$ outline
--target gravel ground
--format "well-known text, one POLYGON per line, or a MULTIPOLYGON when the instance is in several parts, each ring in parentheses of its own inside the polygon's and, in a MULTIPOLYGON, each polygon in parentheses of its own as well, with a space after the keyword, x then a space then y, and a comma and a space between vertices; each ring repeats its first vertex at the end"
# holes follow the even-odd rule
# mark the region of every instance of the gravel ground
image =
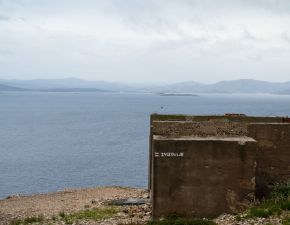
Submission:
MULTIPOLYGON (((97 188, 74 190, 66 190, 48 194, 38 194, 30 196, 10 196, 6 199, 0 201, 0 224, 3 225, 10 224, 10 221, 17 219, 24 219, 28 217, 43 215, 46 219, 50 219, 62 212, 69 214, 87 209, 99 208, 104 207, 109 200, 132 198, 148 198, 148 193, 142 189, 138 189, 118 187, 97 187, 97 188)), ((149 220, 151 216, 151 204, 145 204, 138 206, 120 206, 116 207, 118 212, 114 217, 103 221, 81 221, 77 224, 89 225, 87 224, 99 224, 110 225, 117 224, 121 222, 127 223, 130 222, 138 222, 143 223, 149 220)), ((52 223, 55 224, 64 224, 62 221, 52 223)))
MULTIPOLYGON (((97 187, 97 188, 73 190, 66 190, 48 194, 38 194, 30 196, 10 196, 6 199, 0 201, 0 225, 10 225, 10 222, 16 219, 24 219, 28 217, 43 215, 44 218, 50 220, 42 223, 44 225, 66 225, 62 220, 51 220, 54 216, 59 218, 59 213, 63 212, 67 215, 73 213, 89 209, 109 207, 108 202, 112 200, 135 198, 148 200, 148 194, 146 190, 120 187, 97 187)), ((144 224, 151 219, 152 208, 150 203, 130 206, 115 206, 117 213, 113 216, 107 219, 97 221, 87 220, 81 220, 74 224, 77 225, 112 225, 136 223, 144 224)), ((235 216, 226 214, 220 216, 214 220, 219 225, 264 225, 268 224, 275 225, 281 225, 283 217, 290 216, 290 212, 284 212, 279 216, 264 218, 258 218, 239 221, 236 220, 235 216)))
POLYGON ((287 216, 289 216, 289 212, 285 212, 278 216, 274 216, 267 218, 257 218, 247 219, 239 221, 237 221, 233 215, 222 215, 216 219, 214 221, 219 225, 269 225, 282 225, 282 220, 287 216))

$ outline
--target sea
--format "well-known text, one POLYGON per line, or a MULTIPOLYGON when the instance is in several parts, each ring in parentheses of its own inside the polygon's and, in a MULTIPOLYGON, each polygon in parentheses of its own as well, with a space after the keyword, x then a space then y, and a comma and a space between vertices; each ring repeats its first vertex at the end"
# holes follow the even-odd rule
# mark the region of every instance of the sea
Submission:
POLYGON ((0 92, 0 199, 17 194, 27 195, 35 193, 53 192, 69 188, 80 188, 100 186, 123 186, 143 188, 147 187, 148 175, 149 123, 151 113, 170 114, 209 114, 242 113, 249 115, 278 116, 285 116, 290 115, 290 96, 284 95, 258 94, 200 94, 196 96, 161 96, 156 94, 132 93, 53 93, 21 92, 0 92))

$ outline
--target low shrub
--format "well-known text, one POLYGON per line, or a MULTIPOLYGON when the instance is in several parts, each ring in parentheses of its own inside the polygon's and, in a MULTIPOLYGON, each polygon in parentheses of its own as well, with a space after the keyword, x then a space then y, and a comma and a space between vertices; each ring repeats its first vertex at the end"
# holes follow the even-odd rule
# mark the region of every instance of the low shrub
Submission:
POLYGON ((36 217, 28 217, 24 219, 22 219, 12 220, 10 223, 10 225, 26 225, 36 223, 40 223, 44 221, 44 217, 42 216, 38 216, 36 217))
MULTIPOLYGON (((147 225, 216 225, 216 223, 212 221, 205 219, 193 219, 175 218, 170 218, 166 219, 157 221, 151 221, 147 223, 146 224, 147 225)), ((144 224, 136 223, 131 223, 127 224, 128 223, 124 224, 117 224, 120 225, 144 225, 144 224)))
POLYGON ((61 216, 63 220, 66 224, 72 224, 78 221, 79 220, 99 220, 109 218, 113 216, 113 215, 117 213, 116 209, 112 208, 95 208, 97 209, 86 210, 70 214, 66 215, 67 214, 64 214, 61 216))
POLYGON ((158 221, 151 221, 146 225, 216 225, 216 223, 210 220, 204 219, 193 219, 175 218, 171 218, 167 219, 158 221))
POLYGON ((290 217, 287 217, 282 220, 282 225, 290 225, 290 217))
POLYGON ((273 215, 280 215, 282 211, 285 211, 290 210, 290 183, 285 183, 287 184, 280 184, 276 185, 271 193, 269 198, 263 200, 258 204, 250 208, 244 217, 245 218, 249 218, 260 217, 265 218, 269 217, 273 215))

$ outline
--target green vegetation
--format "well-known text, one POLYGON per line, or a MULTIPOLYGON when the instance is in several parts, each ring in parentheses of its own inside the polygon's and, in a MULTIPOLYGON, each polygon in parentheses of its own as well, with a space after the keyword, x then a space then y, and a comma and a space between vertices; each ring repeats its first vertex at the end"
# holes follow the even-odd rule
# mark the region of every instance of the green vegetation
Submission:
POLYGON ((72 224, 78 221, 79 220, 99 220, 109 218, 116 214, 117 212, 117 210, 113 208, 95 208, 97 209, 86 210, 70 214, 67 215, 62 212, 61 214, 60 212, 60 216, 65 223, 68 224, 72 224))
POLYGON ((287 217, 283 219, 282 224, 283 225, 290 225, 290 217, 287 217))
MULTIPOLYGON (((157 221, 151 221, 146 224, 148 225, 216 225, 216 223, 212 221, 205 219, 189 219, 174 217, 170 218, 168 218, 163 220, 157 221)), ((125 224, 128 225, 142 225, 137 223, 136 223, 133 223, 129 224, 125 224)), ((124 224, 120 224, 118 225, 122 225, 124 224)))
POLYGON ((284 184, 276 185, 276 186, 273 190, 268 199, 263 200, 258 204, 250 208, 244 216, 239 215, 235 218, 238 220, 258 217, 267 218, 273 215, 279 215, 284 211, 289 211, 290 209, 290 183, 286 183, 288 184, 284 184))
POLYGON ((59 216, 62 218, 66 217, 65 216, 65 215, 64 211, 63 211, 59 213, 59 216))
MULTIPOLYGON (((290 181, 289 183, 277 185, 273 190, 269 197, 256 204, 247 210, 246 213, 235 216, 237 220, 242 220, 260 217, 267 218, 271 216, 280 215, 285 215, 285 211, 290 211, 290 181)), ((109 207, 107 208, 101 208, 87 209, 82 211, 69 214, 65 214, 63 211, 58 214, 58 216, 53 216, 49 221, 42 216, 32 217, 28 217, 24 219, 19 219, 11 221, 9 225, 19 225, 42 224, 48 222, 52 222, 62 221, 68 224, 72 224, 77 222, 81 220, 92 220, 96 221, 113 217, 117 212, 118 212, 116 208, 109 207)), ((210 220, 202 219, 187 219, 176 216, 172 216, 163 220, 157 221, 149 221, 146 225, 216 225, 216 223, 210 220)), ((290 225, 290 215, 282 220, 282 225, 290 225)), ((137 223, 127 224, 130 225, 140 225, 137 223)), ((266 224, 271 225, 271 223, 266 224)))
POLYGON ((53 216, 50 220, 45 220, 43 216, 33 217, 28 217, 24 219, 20 219, 14 220, 10 222, 10 225, 28 225, 36 223, 37 224, 43 224, 44 222, 57 221, 63 221, 67 224, 72 224, 78 221, 79 220, 99 220, 109 218, 116 214, 117 210, 113 208, 95 208, 97 209, 86 210, 70 214, 65 214, 63 211, 58 214, 58 218, 57 216, 53 216))
POLYGON ((19 219, 11 221, 10 224, 11 225, 26 225, 36 223, 40 223, 44 221, 44 217, 42 216, 38 216, 36 217, 28 217, 22 220, 19 219))
POLYGON ((216 225, 216 223, 212 221, 204 219, 191 219, 177 218, 173 218, 175 219, 169 218, 171 219, 167 219, 159 221, 152 221, 147 224, 150 225, 216 225))

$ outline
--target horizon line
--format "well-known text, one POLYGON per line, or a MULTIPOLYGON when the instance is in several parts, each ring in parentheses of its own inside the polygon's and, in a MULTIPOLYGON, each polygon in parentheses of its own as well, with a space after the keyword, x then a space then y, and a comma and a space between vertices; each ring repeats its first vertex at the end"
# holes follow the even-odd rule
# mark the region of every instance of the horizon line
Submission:
POLYGON ((94 80, 89 79, 85 78, 73 77, 65 77, 63 78, 41 78, 21 79, 14 79, 0 78, 0 82, 3 81, 17 81, 21 82, 22 81, 51 81, 72 80, 77 80, 91 82, 98 82, 113 83, 117 84, 134 85, 170 85, 175 84, 190 83, 194 83, 204 85, 211 85, 216 84, 222 82, 243 81, 254 81, 272 83, 281 84, 290 82, 290 80, 282 81, 277 81, 263 80, 251 78, 246 78, 227 80, 221 80, 210 83, 203 82, 192 80, 177 81, 173 82, 158 81, 154 82, 145 81, 137 82, 123 81, 119 81, 115 80, 115 81, 98 79, 94 80))

